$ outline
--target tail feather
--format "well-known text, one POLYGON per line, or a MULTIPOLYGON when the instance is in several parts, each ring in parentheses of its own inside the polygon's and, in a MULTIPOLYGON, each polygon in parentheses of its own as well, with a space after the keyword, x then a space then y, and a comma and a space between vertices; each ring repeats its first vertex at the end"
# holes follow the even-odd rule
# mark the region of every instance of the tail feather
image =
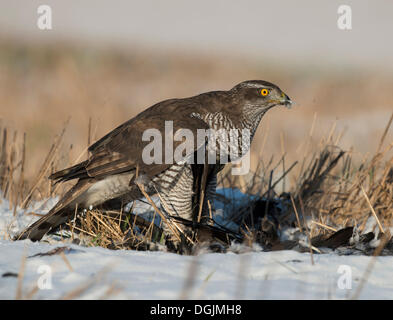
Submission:
POLYGON ((19 240, 30 239, 33 241, 39 241, 45 234, 54 229, 60 225, 66 222, 71 218, 74 213, 75 208, 73 208, 72 204, 75 204, 78 197, 91 186, 91 181, 87 179, 79 181, 74 187, 70 189, 58 203, 44 216, 27 228, 14 238, 14 240, 19 240))
POLYGON ((88 163, 88 161, 87 160, 73 166, 54 173, 48 177, 52 180, 57 180, 56 183, 70 180, 78 178, 87 178, 88 176, 86 169, 86 167, 88 163))
POLYGON ((33 241, 37 241, 41 240, 43 236, 51 230, 66 222, 70 218, 71 210, 62 209, 57 211, 49 211, 48 214, 43 217, 34 223, 14 238, 14 240, 21 240, 30 239, 33 241))

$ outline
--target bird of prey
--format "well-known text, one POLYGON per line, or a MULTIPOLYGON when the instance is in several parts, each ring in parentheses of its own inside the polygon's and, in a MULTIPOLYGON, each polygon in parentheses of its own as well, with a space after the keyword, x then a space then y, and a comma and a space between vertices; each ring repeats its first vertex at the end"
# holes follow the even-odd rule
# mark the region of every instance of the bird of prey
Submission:
MULTIPOLYGON (((88 159, 71 167, 52 174, 49 178, 58 182, 76 180, 76 184, 67 192, 49 212, 18 235, 17 239, 29 239, 39 241, 45 234, 74 217, 75 209, 88 209, 109 203, 128 203, 148 195, 159 194, 162 209, 167 215, 195 221, 196 215, 201 214, 200 205, 205 206, 207 199, 212 203, 216 187, 218 173, 225 166, 218 161, 214 163, 165 162, 161 161, 146 163, 142 155, 147 143, 143 137, 144 132, 149 129, 154 129, 164 135, 166 121, 172 121, 174 133, 179 129, 187 129, 196 135, 199 129, 249 130, 251 142, 262 117, 268 110, 277 105, 291 106, 292 101, 278 86, 263 80, 251 80, 242 82, 227 91, 213 91, 186 98, 165 100, 150 107, 133 118, 122 124, 90 146, 88 159), (200 201, 203 179, 205 194, 204 201, 200 201), (141 183, 144 187, 145 193, 141 193, 141 183)), ((191 151, 191 156, 195 155, 201 146, 197 142, 191 151)), ((173 141, 173 149, 180 145, 181 141, 173 141)), ((164 231, 170 235, 170 231, 167 226, 164 231)))

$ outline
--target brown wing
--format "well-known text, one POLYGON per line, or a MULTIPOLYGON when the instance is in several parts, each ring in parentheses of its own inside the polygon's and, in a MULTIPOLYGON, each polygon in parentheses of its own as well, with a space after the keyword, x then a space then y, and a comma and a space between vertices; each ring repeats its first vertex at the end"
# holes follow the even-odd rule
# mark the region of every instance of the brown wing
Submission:
MULTIPOLYGON (((165 102, 165 108, 162 108, 154 106, 143 112, 136 117, 126 122, 109 133, 91 146, 89 150, 91 154, 88 160, 72 167, 54 174, 49 178, 63 181, 78 178, 88 178, 86 177, 101 178, 110 175, 117 174, 134 170, 138 167, 140 172, 152 177, 168 168, 172 164, 146 164, 142 158, 142 151, 151 141, 142 141, 142 136, 145 131, 149 129, 159 129, 162 139, 162 151, 164 154, 165 146, 165 121, 172 121, 173 125, 173 134, 179 129, 185 128, 191 130, 194 136, 193 147, 193 151, 197 151, 198 147, 196 139, 197 135, 197 129, 208 129, 208 125, 200 119, 190 117, 188 112, 184 112, 186 107, 181 100, 170 100, 165 102)), ((173 141, 173 151, 182 141, 173 141)))
MULTIPOLYGON (((165 140, 165 121, 171 120, 167 115, 165 119, 159 116, 152 116, 148 120, 143 119, 139 119, 128 124, 123 129, 112 136, 101 145, 95 148, 91 157, 86 167, 87 172, 90 177, 98 177, 120 173, 136 169, 138 165, 140 172, 152 177, 168 168, 171 164, 164 163, 165 140), (151 141, 142 141, 142 134, 149 129, 157 129, 161 133, 162 143, 162 164, 147 164, 143 161, 142 156, 143 150, 151 141)), ((184 119, 173 119, 173 130, 174 134, 178 129, 190 129, 196 139, 197 135, 197 129, 207 129, 208 127, 204 121, 194 118, 188 118, 184 119)), ((173 141, 173 151, 182 142, 180 141, 173 141)), ((198 146, 195 139, 193 142, 193 152, 197 150, 198 146)))

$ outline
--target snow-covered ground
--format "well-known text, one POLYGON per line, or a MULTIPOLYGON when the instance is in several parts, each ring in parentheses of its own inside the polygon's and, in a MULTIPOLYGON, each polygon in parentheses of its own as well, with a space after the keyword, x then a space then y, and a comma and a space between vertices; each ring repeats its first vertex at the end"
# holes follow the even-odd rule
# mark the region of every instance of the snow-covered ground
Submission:
POLYGON ((102 298, 119 299, 176 299, 181 298, 204 299, 343 299, 355 297, 359 291, 361 299, 393 299, 393 256, 378 257, 367 277, 366 270, 373 258, 364 256, 346 256, 330 251, 326 254, 314 254, 312 265, 310 254, 288 251, 262 252, 257 246, 251 251, 238 254, 232 253, 201 253, 195 256, 182 256, 165 252, 148 252, 125 250, 115 251, 97 247, 84 247, 72 244, 52 243, 34 243, 28 240, 14 242, 7 239, 8 235, 12 235, 35 219, 30 216, 23 216, 18 210, 16 219, 11 212, 7 202, 3 200, 0 206, 0 299, 14 299, 17 295, 35 299, 52 299, 65 298, 88 299, 102 298), (62 253, 48 256, 33 256, 40 253, 45 253, 59 247, 67 247, 62 253), (365 275, 367 279, 362 289, 358 291, 365 275), (18 279, 17 275, 22 269, 24 275, 18 279), (18 280, 22 285, 18 292, 18 280))

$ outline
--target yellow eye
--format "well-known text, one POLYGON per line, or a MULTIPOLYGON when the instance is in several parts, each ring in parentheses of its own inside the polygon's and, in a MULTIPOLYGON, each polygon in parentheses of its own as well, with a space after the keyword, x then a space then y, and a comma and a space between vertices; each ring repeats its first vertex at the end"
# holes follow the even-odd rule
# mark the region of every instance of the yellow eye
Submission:
POLYGON ((262 97, 263 96, 267 96, 269 94, 269 90, 267 89, 262 89, 261 92, 262 97))

